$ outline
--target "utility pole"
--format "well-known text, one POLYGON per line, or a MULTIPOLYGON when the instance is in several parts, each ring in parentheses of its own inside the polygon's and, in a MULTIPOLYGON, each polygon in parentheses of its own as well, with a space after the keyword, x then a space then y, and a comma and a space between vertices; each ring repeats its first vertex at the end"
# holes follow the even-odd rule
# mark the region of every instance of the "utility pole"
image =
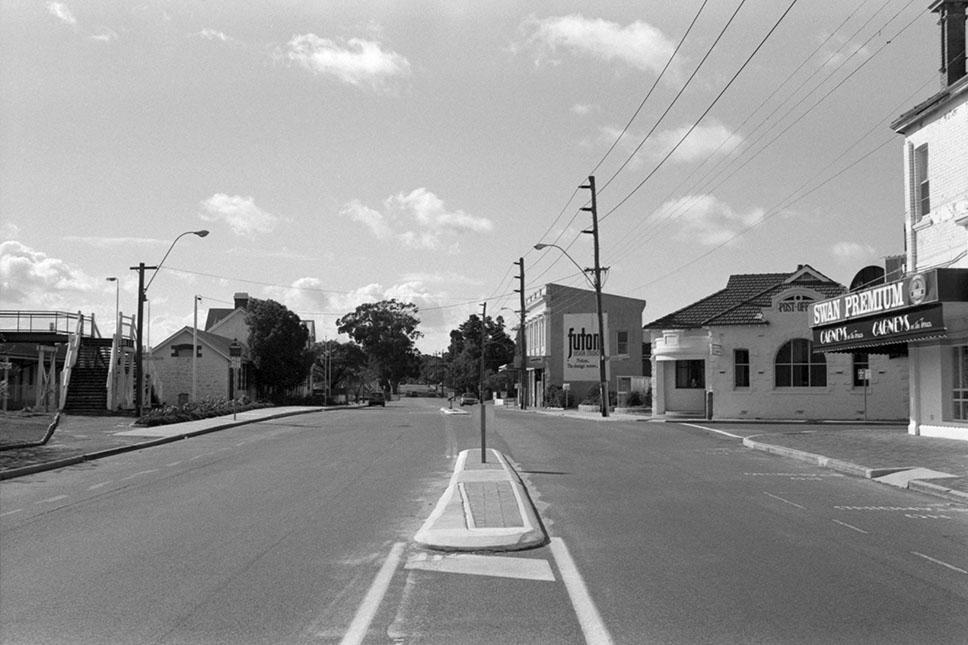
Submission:
POLYGON ((146 300, 145 294, 144 275, 145 270, 157 270, 156 266, 147 266, 142 261, 138 266, 129 269, 138 271, 139 275, 138 292, 136 344, 135 353, 135 412, 137 417, 142 416, 143 408, 144 384, 143 345, 143 324, 144 304, 146 300))
POLYGON ((519 326, 520 340, 521 363, 520 370, 520 394, 521 398, 520 409, 526 409, 527 403, 528 382, 526 338, 525 327, 526 312, 525 307, 525 268, 523 256, 515 264, 519 266, 519 289, 514 290, 520 294, 520 328, 519 326))
POLYGON ((480 414, 481 438, 481 463, 487 463, 486 452, 486 417, 484 395, 485 363, 486 335, 486 314, 487 302, 482 303, 483 309, 482 318, 481 341, 480 372, 480 392, 479 396, 480 414))
POLYGON ((606 356, 605 352, 606 332, 604 324, 602 305, 602 285, 599 246, 599 233, 597 209, 597 197, 594 176, 588 176, 588 183, 580 186, 580 188, 590 190, 591 196, 591 207, 582 207, 581 210, 590 212, 592 216, 592 228, 581 232, 593 235, 594 249, 594 283, 599 334, 599 367, 601 411, 603 417, 609 417, 608 383, 606 369, 606 356))

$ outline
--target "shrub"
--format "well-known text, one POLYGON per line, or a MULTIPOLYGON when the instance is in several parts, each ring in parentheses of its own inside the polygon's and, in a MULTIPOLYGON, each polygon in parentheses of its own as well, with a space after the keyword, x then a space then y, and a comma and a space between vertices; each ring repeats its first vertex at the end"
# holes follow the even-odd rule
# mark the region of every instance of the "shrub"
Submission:
POLYGON ((135 424, 149 427, 222 416, 236 412, 260 408, 268 407, 272 404, 264 402, 252 402, 247 397, 234 401, 207 399, 195 402, 190 402, 180 406, 171 405, 154 408, 136 420, 135 424))

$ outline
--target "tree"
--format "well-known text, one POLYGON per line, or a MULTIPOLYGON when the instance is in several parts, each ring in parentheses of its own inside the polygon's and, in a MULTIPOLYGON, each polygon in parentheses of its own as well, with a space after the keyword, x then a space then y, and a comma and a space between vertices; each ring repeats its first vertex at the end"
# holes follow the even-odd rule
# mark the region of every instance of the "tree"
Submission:
POLYGON ((354 342, 340 343, 335 340, 328 340, 322 343, 315 344, 313 348, 314 360, 312 368, 315 382, 324 383, 329 378, 329 393, 344 392, 348 394, 353 393, 358 396, 367 378, 368 359, 362 348, 354 342))
POLYGON ((419 324, 418 309, 415 305, 391 299, 373 303, 368 303, 358 306, 354 312, 345 315, 337 320, 338 332, 347 334, 362 347, 379 379, 382 388, 396 393, 399 382, 404 378, 418 374, 420 362, 414 341, 423 335, 416 329, 419 324))
POLYGON ((246 314, 246 323, 249 328, 248 344, 251 358, 255 368, 255 379, 260 392, 272 399, 277 399, 296 386, 305 381, 312 361, 312 354, 307 348, 309 333, 297 315, 273 300, 259 300, 251 299, 246 314))
POLYGON ((450 332, 451 342, 447 353, 449 385, 459 392, 467 391, 476 392, 480 386, 480 373, 481 339, 482 330, 486 331, 487 341, 484 356, 484 366, 486 374, 485 387, 492 389, 501 389, 506 386, 507 378, 497 373, 499 367, 514 361, 515 344, 505 332, 503 317, 499 316, 495 319, 488 317, 483 323, 479 316, 473 314, 456 329, 450 332))

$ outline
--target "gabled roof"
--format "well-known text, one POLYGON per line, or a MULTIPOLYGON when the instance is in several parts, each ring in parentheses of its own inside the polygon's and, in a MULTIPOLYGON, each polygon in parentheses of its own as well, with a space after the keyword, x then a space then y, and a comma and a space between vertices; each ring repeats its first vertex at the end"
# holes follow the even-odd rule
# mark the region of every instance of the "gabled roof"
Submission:
POLYGON ((235 308, 209 308, 204 327, 205 330, 209 330, 235 311, 235 308))
MULTIPOLYGON (((198 341, 211 347, 219 353, 227 357, 230 355, 229 348, 233 340, 216 334, 198 329, 197 336, 198 341)), ((172 345, 177 338, 185 333, 191 340, 192 330, 192 326, 185 326, 174 333, 164 340, 153 347, 153 351, 166 346, 172 345)))
POLYGON ((803 287, 817 292, 826 297, 833 297, 844 292, 845 288, 807 265, 802 265, 792 273, 739 274, 731 275, 725 288, 693 304, 646 324, 643 328, 678 329, 695 328, 713 325, 748 325, 765 324, 761 314, 763 309, 771 307, 773 298, 779 293, 794 287, 803 287))

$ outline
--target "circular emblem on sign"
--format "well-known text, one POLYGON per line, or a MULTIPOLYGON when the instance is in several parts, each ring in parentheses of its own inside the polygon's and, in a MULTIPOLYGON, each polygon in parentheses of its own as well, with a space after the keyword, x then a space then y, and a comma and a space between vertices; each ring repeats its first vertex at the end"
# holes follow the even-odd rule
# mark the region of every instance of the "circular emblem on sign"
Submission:
POLYGON ((927 288, 925 279, 923 275, 917 274, 911 278, 909 286, 909 296, 912 303, 914 305, 920 304, 926 296, 927 292, 927 288))

